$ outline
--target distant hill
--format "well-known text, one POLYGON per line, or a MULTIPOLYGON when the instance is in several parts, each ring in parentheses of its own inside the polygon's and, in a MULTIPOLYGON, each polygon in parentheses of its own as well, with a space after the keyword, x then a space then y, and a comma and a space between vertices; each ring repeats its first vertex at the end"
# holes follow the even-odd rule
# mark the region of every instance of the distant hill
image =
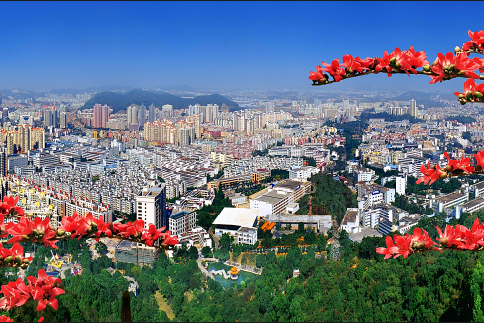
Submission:
POLYGON ((218 94, 198 96, 192 99, 181 98, 181 97, 165 92, 156 93, 139 89, 135 89, 125 94, 121 94, 112 92, 104 92, 98 93, 88 101, 81 108, 81 110, 93 108, 94 105, 98 103, 103 105, 105 104, 109 106, 114 110, 113 113, 126 109, 129 105, 134 104, 148 106, 152 104, 156 106, 160 107, 166 104, 172 105, 174 109, 188 108, 189 105, 200 104, 200 105, 215 104, 221 106, 225 104, 230 107, 231 112, 232 111, 241 109, 238 104, 218 94))
POLYGON ((438 96, 434 93, 430 93, 419 91, 410 91, 401 94, 392 98, 391 99, 391 100, 400 101, 408 101, 412 99, 416 100, 417 105, 423 104, 427 108, 437 106, 441 106, 442 104, 443 103, 436 102, 432 99, 438 96))

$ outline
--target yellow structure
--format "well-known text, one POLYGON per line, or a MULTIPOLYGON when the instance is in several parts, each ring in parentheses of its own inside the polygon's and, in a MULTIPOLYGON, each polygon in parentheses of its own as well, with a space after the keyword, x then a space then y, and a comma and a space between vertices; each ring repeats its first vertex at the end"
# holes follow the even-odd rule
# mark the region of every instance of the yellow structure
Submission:
POLYGON ((236 267, 232 267, 230 271, 229 270, 230 277, 231 279, 236 280, 238 279, 238 274, 239 272, 237 268, 236 267))

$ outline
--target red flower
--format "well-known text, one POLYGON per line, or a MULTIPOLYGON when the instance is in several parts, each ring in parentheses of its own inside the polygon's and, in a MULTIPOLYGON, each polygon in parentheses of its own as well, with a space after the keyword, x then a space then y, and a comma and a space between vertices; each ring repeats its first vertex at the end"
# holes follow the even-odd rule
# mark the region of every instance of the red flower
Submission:
POLYGON ((325 80, 326 80, 326 78, 324 74, 322 73, 323 71, 321 67, 321 66, 318 65, 316 68, 317 68, 317 72, 315 72, 311 71, 310 74, 309 79, 314 81, 325 80))
POLYGON ((438 57, 431 68, 433 73, 438 75, 429 75, 432 79, 429 84, 432 84, 437 82, 441 82, 445 79, 453 78, 459 74, 463 74, 465 76, 469 78, 480 78, 474 71, 479 68, 480 64, 474 59, 469 59, 467 52, 459 52, 455 57, 453 53, 449 52, 445 56, 441 53, 436 54, 438 57))
POLYGON ((137 239, 140 238, 145 230, 144 227, 144 221, 142 220, 135 220, 134 223, 130 222, 127 222, 129 223, 123 225, 118 223, 114 224, 114 228, 116 231, 118 235, 122 235, 126 238, 127 237, 133 237, 137 239))
POLYGON ((40 239, 44 245, 49 246, 56 249, 59 248, 54 244, 59 240, 49 240, 54 237, 55 237, 56 233, 50 226, 50 220, 51 219, 47 218, 42 221, 40 217, 36 217, 33 222, 25 217, 22 217, 18 223, 11 226, 6 232, 14 236, 7 243, 12 243, 30 240, 31 239, 39 241, 40 239))
POLYGON ((459 161, 451 159, 450 158, 447 152, 444 151, 444 155, 447 159, 448 163, 452 168, 453 172, 459 169, 465 172, 471 173, 474 171, 474 167, 470 165, 470 159, 468 158, 464 158, 462 157, 459 161))
POLYGON ((484 38, 484 31, 478 31, 480 32, 475 31, 474 33, 469 30, 468 33, 471 40, 471 41, 465 43, 463 47, 463 50, 468 50, 476 48, 483 50, 484 38))
POLYGON ((391 57, 389 56, 388 51, 385 51, 383 55, 383 57, 378 59, 378 63, 375 68, 375 72, 378 73, 382 70, 386 70, 388 72, 388 76, 391 77, 392 74, 391 73, 393 70, 391 66, 390 68, 390 61, 391 57))
POLYGON ((177 236, 171 236, 171 231, 166 231, 168 232, 164 233, 164 238, 162 244, 162 245, 167 246, 171 245, 172 246, 178 244, 177 236))
POLYGON ((481 95, 484 91, 484 84, 476 84, 474 80, 472 79, 468 79, 464 84, 464 91, 463 93, 455 92, 453 93, 457 96, 462 95, 469 99, 469 96, 471 96, 471 99, 475 100, 483 97, 477 97, 476 95, 476 91, 481 93, 481 95))
POLYGON ((350 55, 344 55, 343 58, 343 65, 349 73, 351 73, 355 72, 362 73, 366 71, 364 70, 370 70, 370 66, 373 62, 373 59, 369 58, 363 60, 358 57, 354 58, 350 55))
POLYGON ((11 207, 15 207, 17 205, 19 198, 19 196, 14 197, 10 196, 5 196, 3 200, 3 203, 6 204, 11 207))
POLYGON ((79 216, 76 211, 74 212, 72 217, 70 217, 64 216, 61 221, 62 225, 59 228, 59 229, 72 234, 71 239, 76 238, 74 237, 79 236, 78 240, 79 239, 83 236, 82 235, 86 233, 87 229, 89 226, 83 217, 79 216))
POLYGON ((16 280, 18 281, 10 282, 6 285, 1 285, 1 293, 5 296, 0 302, 0 308, 5 308, 7 311, 14 307, 17 307, 23 305, 30 299, 31 295, 31 289, 25 285, 24 281, 20 277, 16 280))
POLYGON ((339 65, 339 59, 334 59, 330 65, 323 62, 322 63, 325 67, 325 68, 321 70, 328 72, 333 77, 336 82, 339 82, 346 74, 346 72, 344 68, 339 68, 343 65, 339 65))
POLYGON ((431 168, 430 165, 430 161, 428 161, 427 165, 427 169, 422 163, 421 168, 421 172, 424 176, 420 178, 416 181, 416 184, 420 184, 420 183, 424 182, 425 185, 429 184, 430 185, 437 181, 443 173, 441 169, 439 164, 435 164, 435 168, 431 168))
POLYGON ((398 252, 398 247, 396 246, 395 245, 391 237, 389 236, 387 236, 385 240, 386 242, 387 248, 385 248, 381 247, 376 249, 376 252, 380 254, 385 255, 385 258, 383 259, 387 259, 397 254, 398 252))
POLYGON ((35 289, 33 298, 39 301, 37 308, 37 311, 41 311, 45 309, 49 303, 56 311, 58 308, 58 300, 54 297, 66 293, 62 289, 48 285, 44 285, 35 289))
POLYGON ((454 229, 452 226, 448 225, 447 225, 445 229, 444 234, 442 234, 440 227, 436 226, 440 239, 438 238, 436 239, 440 241, 440 242, 443 247, 452 246, 454 239, 454 229))
POLYGON ((161 231, 165 230, 165 227, 161 227, 163 228, 157 230, 155 225, 151 224, 150 223, 149 229, 148 231, 143 233, 141 238, 146 245, 151 246, 152 246, 154 242, 164 235, 161 231))
POLYGON ((13 318, 12 320, 10 317, 3 315, 1 315, 0 318, 0 322, 13 322, 13 318))
POLYGON ((474 155, 476 159, 476 169, 478 165, 479 166, 480 166, 482 171, 484 168, 484 150, 478 152, 474 155))

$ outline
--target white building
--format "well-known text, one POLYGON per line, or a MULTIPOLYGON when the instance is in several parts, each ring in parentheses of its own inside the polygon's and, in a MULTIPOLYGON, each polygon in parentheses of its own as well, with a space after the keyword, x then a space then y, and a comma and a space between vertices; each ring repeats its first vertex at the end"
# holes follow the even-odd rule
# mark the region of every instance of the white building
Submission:
POLYGON ((171 233, 173 236, 182 234, 190 230, 196 226, 197 215, 195 211, 181 211, 171 215, 169 219, 169 226, 171 233))
POLYGON ((374 171, 370 169, 358 169, 360 170, 355 170, 354 173, 355 181, 360 182, 373 182, 373 181, 375 177, 375 171, 374 171))
POLYGON ((406 177, 401 177, 399 176, 395 178, 396 182, 396 193, 400 195, 405 195, 406 189, 406 177))
POLYGON ((137 219, 143 220, 145 224, 145 228, 148 229, 150 224, 154 224, 158 230, 159 229, 165 226, 168 229, 169 224, 166 217, 166 193, 164 184, 160 187, 152 187, 150 188, 144 187, 141 195, 136 197, 136 209, 137 219))
POLYGON ((296 166, 295 167, 291 167, 289 171, 289 179, 304 181, 305 181, 309 178, 314 174, 317 174, 319 171, 319 169, 315 167, 309 166, 304 167, 296 166))
POLYGON ((257 240, 257 218, 259 214, 258 210, 238 208, 225 207, 212 224, 215 226, 215 235, 221 236, 224 232, 234 237, 237 243, 254 244, 257 240))

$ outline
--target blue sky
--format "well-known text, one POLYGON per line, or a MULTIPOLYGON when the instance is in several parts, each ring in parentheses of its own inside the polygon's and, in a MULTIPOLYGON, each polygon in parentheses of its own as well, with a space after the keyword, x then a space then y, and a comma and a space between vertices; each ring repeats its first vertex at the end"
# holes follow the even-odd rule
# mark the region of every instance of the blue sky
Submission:
MULTIPOLYGON (((418 50, 427 50, 428 61, 433 61, 438 52, 446 52, 468 40, 467 30, 483 30, 484 26, 481 17, 464 12, 480 12, 484 7, 482 2, 204 2, 0 2, 1 19, 0 88, 20 88, 38 90, 54 88, 84 88, 92 86, 119 85, 138 87, 153 87, 185 84, 200 89, 312 89, 308 76, 322 60, 329 62, 346 54, 363 57, 381 56, 385 50, 393 51, 398 45, 403 51, 412 45, 418 50)), ((430 78, 423 76, 394 76, 389 80, 386 75, 382 74, 344 81, 334 85, 331 89, 363 88, 372 87, 390 89, 462 89, 463 79, 454 80, 435 85, 428 85, 430 78)))

